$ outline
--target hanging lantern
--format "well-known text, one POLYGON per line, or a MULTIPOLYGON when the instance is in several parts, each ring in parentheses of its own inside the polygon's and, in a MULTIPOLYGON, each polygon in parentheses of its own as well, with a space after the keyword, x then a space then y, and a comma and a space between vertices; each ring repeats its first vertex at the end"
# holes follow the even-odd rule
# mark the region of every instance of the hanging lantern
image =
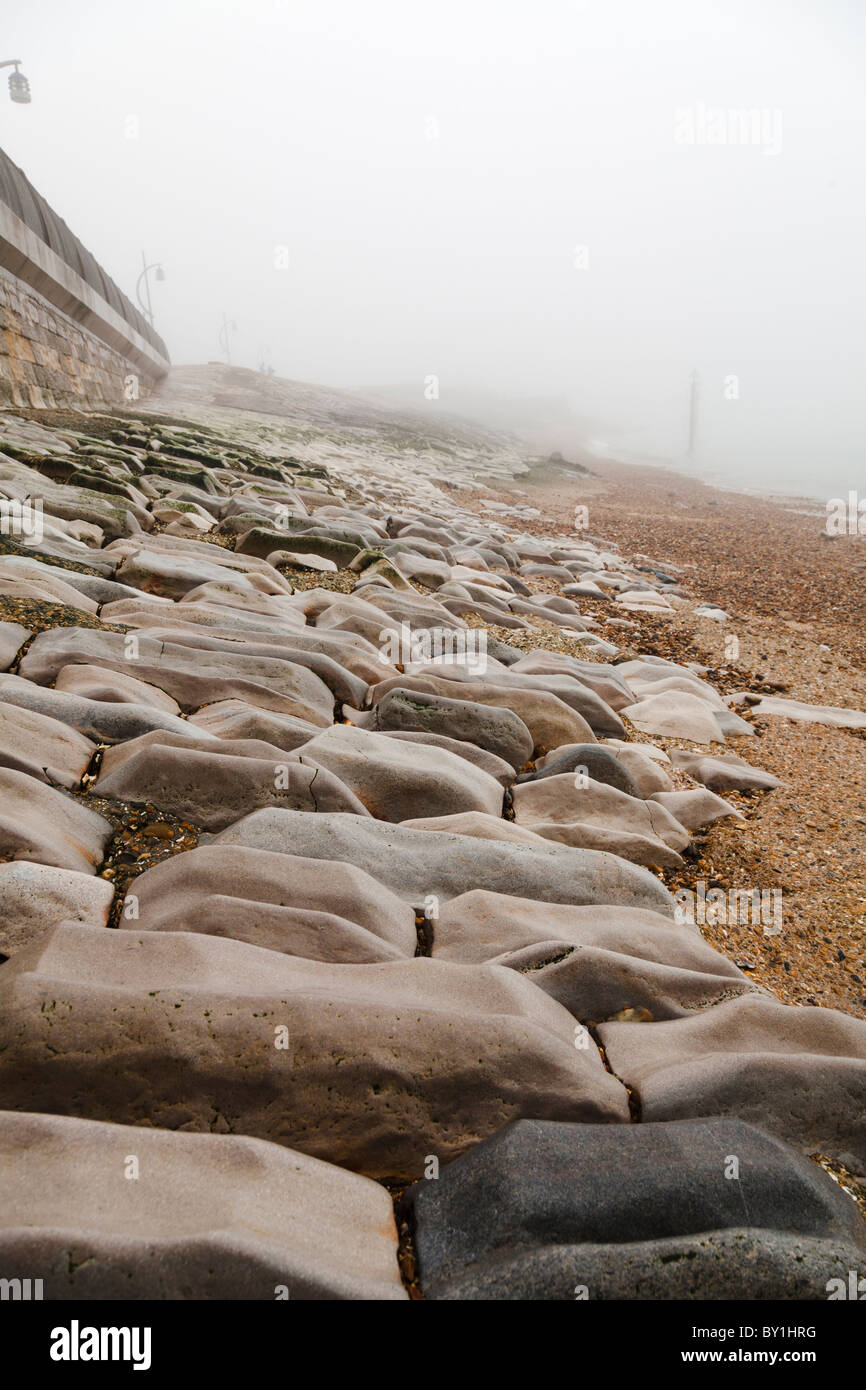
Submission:
POLYGON ((29 81, 16 67, 10 75, 8 80, 10 97, 13 102, 27 104, 31 102, 31 95, 29 81))

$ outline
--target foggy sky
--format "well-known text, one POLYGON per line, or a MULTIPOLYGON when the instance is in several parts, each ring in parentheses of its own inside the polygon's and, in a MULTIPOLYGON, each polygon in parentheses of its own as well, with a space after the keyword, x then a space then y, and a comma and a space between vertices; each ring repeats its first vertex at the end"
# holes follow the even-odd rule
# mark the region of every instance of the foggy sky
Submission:
MULTIPOLYGON (((455 409, 477 392, 515 402, 549 396, 574 411, 573 435, 605 441, 613 453, 680 460, 685 452, 690 371, 701 373, 698 466, 737 483, 822 491, 866 486, 866 187, 866 7, 853 0, 342 0, 6 0, 1 58, 20 57, 33 89, 32 106, 13 106, 0 88, 0 143, 128 294, 133 295, 143 250, 165 264, 167 282, 152 286, 156 323, 176 364, 216 359, 222 314, 237 322, 231 358, 252 368, 265 358, 281 376, 354 388, 394 387, 424 409, 455 409), (747 111, 760 113, 749 143, 732 143, 747 111), (424 402, 424 380, 439 376, 440 402, 424 402)), ((567 409, 551 406, 549 417, 568 447, 567 409)))

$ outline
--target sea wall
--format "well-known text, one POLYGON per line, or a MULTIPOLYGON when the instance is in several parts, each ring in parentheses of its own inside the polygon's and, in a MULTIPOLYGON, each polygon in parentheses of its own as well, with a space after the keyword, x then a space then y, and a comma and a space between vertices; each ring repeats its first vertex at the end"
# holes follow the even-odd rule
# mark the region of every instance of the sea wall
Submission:
POLYGON ((166 344, 15 165, 0 150, 0 402, 20 407, 47 408, 71 404, 94 405, 134 400, 149 393, 170 367, 166 344))

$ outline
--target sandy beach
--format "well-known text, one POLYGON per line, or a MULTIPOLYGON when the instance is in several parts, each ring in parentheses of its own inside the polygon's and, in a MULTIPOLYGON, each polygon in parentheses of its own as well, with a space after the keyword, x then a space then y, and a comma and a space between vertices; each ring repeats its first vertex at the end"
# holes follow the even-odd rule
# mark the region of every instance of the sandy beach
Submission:
MULTIPOLYGON (((603 604, 594 612, 600 633, 612 642, 710 668, 707 676, 721 692, 761 691, 808 702, 862 709, 866 700, 866 651, 863 628, 866 593, 866 541, 860 536, 824 537, 825 511, 815 500, 760 497, 722 490, 670 470, 606 462, 592 465, 592 475, 571 475, 543 466, 508 490, 477 492, 469 505, 481 513, 491 499, 537 507, 542 515, 525 523, 526 531, 539 536, 572 526, 577 505, 589 509, 588 534, 609 537, 628 555, 641 553, 682 567, 687 591, 723 608, 731 619, 723 623, 686 614, 667 619, 632 613, 633 630, 607 625, 603 604), (739 659, 725 659, 725 639, 733 634, 739 641, 739 659)), ((667 886, 781 889, 784 931, 769 938, 752 924, 702 925, 704 936, 787 1004, 820 1004, 866 1018, 866 741, 862 733, 773 717, 758 719, 746 713, 758 736, 739 754, 782 779, 785 785, 764 798, 732 793, 746 820, 717 822, 698 835, 683 870, 663 872, 667 886)), ((689 746, 684 740, 654 738, 662 747, 689 746)), ((549 582, 535 579, 532 585, 542 591, 549 582)), ((630 737, 651 741, 634 728, 630 737)))

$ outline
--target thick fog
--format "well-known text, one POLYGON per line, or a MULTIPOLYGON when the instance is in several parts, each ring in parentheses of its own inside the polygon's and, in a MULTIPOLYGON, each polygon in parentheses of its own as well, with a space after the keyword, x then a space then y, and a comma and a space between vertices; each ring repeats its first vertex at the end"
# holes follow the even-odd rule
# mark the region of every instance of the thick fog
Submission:
POLYGON ((224 314, 233 363, 271 366, 281 376, 387 393, 431 412, 468 410, 528 428, 538 443, 566 450, 588 441, 617 457, 686 463, 691 373, 698 372, 695 450, 689 467, 742 485, 830 494, 866 483, 866 193, 866 9, 860 0, 246 0, 82 0, 6 0, 2 58, 21 58, 34 95, 31 106, 12 105, 0 89, 2 145, 129 295, 134 295, 142 251, 165 266, 166 282, 151 284, 156 323, 176 364, 218 359, 224 314), (439 400, 424 396, 431 376, 438 378, 439 400))

